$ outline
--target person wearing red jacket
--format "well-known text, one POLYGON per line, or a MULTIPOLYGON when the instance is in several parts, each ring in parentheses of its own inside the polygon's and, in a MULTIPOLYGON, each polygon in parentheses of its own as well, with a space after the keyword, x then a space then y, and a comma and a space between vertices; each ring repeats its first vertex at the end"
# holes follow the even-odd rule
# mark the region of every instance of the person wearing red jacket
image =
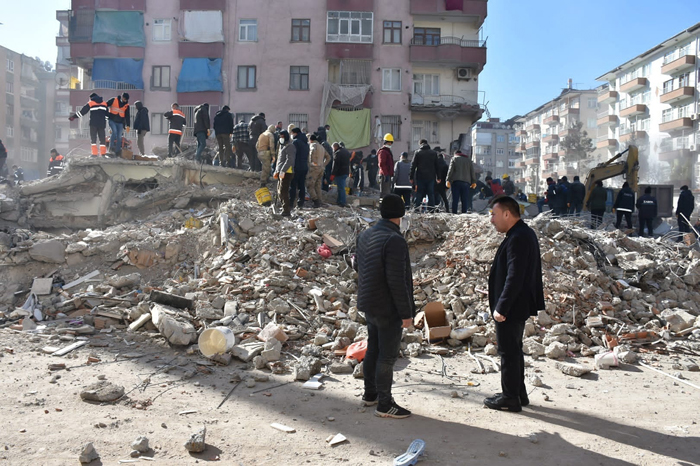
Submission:
POLYGON ((383 146, 378 150, 377 154, 379 167, 380 185, 380 199, 391 193, 391 180, 394 175, 394 161, 391 147, 394 141, 393 135, 387 132, 384 136, 383 146))

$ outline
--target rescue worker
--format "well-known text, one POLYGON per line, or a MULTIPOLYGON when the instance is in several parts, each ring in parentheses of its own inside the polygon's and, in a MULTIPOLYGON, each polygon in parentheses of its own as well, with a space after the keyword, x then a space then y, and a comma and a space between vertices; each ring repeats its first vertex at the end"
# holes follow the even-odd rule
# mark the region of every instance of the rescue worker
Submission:
POLYGON ((137 131, 137 144, 141 155, 145 155, 145 150, 144 139, 147 132, 150 132, 150 120, 147 107, 143 106, 142 101, 136 101, 135 106, 137 113, 134 120, 134 127, 133 129, 137 131))
POLYGON ((510 196, 512 197, 515 193, 515 186, 513 182, 508 174, 503 174, 502 177, 502 184, 503 190, 505 195, 510 196))
POLYGON ((82 107, 80 111, 69 116, 70 122, 77 118, 81 118, 89 113, 89 125, 91 144, 91 155, 94 157, 106 155, 106 137, 105 132, 108 113, 108 108, 102 97, 93 92, 87 104, 82 107), (98 154, 97 138, 100 141, 99 152, 98 154))
POLYGON ((47 173, 47 177, 59 174, 63 172, 64 166, 64 159, 63 155, 59 154, 55 148, 50 150, 50 158, 47 173))
POLYGON ((5 173, 7 169, 6 163, 7 157, 7 151, 4 145, 0 139, 0 177, 5 178, 7 177, 6 173, 5 173))
MULTIPOLYGON (((249 145, 251 148, 255 147, 259 137, 268 127, 265 120, 265 114, 261 112, 253 117, 252 117, 248 126, 249 134, 249 145)), ((251 157, 249 161, 251 166, 250 167, 251 171, 261 171, 260 161, 255 157, 251 157)))
POLYGON ((265 131, 259 136, 256 144, 257 156, 261 164, 260 187, 266 187, 271 172, 272 162, 275 157, 276 151, 276 144, 275 131, 276 127, 273 125, 269 125, 265 131))
POLYGON ((583 206, 583 202, 585 198, 585 186, 581 183, 578 175, 573 178, 574 182, 570 184, 568 188, 568 198, 567 198, 569 210, 569 215, 573 215, 580 216, 583 206))
POLYGON ((613 207, 613 209, 616 213, 617 217, 615 228, 620 228, 621 222, 624 215, 628 229, 632 229, 632 216, 635 206, 635 194, 629 186, 629 182, 624 182, 622 188, 619 192, 613 207))
POLYGON ((639 212, 638 216, 639 222, 639 236, 643 238, 645 226, 647 228, 649 236, 653 236, 653 221, 658 212, 658 203, 656 198, 651 195, 652 189, 649 185, 644 190, 644 195, 637 200, 636 206, 639 212))
POLYGON ((309 136, 310 144, 309 149, 310 153, 309 158, 308 188, 309 194, 315 208, 321 207, 322 203, 322 184, 325 165, 330 161, 331 157, 319 141, 316 133, 309 136))
POLYGON ((291 216, 290 191, 290 187, 294 174, 293 170, 294 168, 296 153, 296 148, 290 140, 290 135, 286 130, 280 131, 279 150, 274 176, 278 181, 278 196, 282 204, 283 209, 282 216, 291 216))
POLYGON ((230 106, 224 105, 222 109, 216 113, 214 118, 213 127, 216 135, 216 139, 218 144, 219 158, 222 166, 231 168, 235 168, 235 160, 233 157, 233 153, 231 143, 231 136, 234 128, 233 117, 230 111, 230 106))
POLYGON ((129 131, 130 117, 130 111, 128 102, 129 98, 129 94, 125 92, 120 96, 111 98, 107 101, 109 124, 111 132, 110 143, 110 152, 119 158, 121 155, 122 148, 121 146, 122 136, 129 131))
POLYGON ((248 161, 249 170, 252 171, 253 163, 252 148, 254 147, 249 142, 249 130, 248 125, 242 118, 237 125, 233 128, 233 134, 232 138, 235 145, 237 160, 237 168, 242 170, 243 164, 243 160, 244 154, 248 161))
POLYGON ((392 133, 385 133, 383 144, 377 153, 380 181, 380 198, 382 198, 390 193, 391 189, 391 180, 394 175, 394 164, 393 155, 391 150, 394 140, 392 133))
POLYGON ((168 141, 168 157, 173 157, 173 145, 175 145, 179 153, 181 153, 180 144, 184 128, 186 124, 186 119, 184 114, 177 103, 173 103, 171 107, 171 111, 165 113, 164 117, 169 120, 168 141))
POLYGON ((194 127, 193 131, 197 141, 197 145, 195 155, 195 160, 198 164, 202 162, 202 158, 201 154, 206 146, 206 141, 210 134, 210 130, 211 124, 210 125, 209 104, 207 103, 203 103, 195 108, 194 121, 194 127))
MULTIPOLYGON (((687 185, 683 185, 680 189, 680 193, 677 204, 676 214, 680 233, 690 233, 690 227, 689 223, 690 217, 694 209, 694 197, 687 185)), ((682 237, 678 240, 681 241, 682 237)))

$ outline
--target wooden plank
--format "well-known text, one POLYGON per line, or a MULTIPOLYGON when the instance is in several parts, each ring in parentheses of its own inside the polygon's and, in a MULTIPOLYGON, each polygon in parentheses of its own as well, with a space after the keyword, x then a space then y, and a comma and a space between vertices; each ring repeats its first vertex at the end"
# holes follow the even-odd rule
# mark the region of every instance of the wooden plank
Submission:
POLYGON ((78 341, 71 344, 51 354, 53 356, 62 356, 70 352, 87 344, 88 344, 88 341, 82 340, 84 341, 78 341))

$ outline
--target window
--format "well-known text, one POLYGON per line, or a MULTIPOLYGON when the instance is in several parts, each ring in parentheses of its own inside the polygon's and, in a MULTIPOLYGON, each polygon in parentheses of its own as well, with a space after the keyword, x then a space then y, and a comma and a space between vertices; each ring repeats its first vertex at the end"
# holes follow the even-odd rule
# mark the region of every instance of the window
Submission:
POLYGON ((292 19, 291 42, 310 42, 310 19, 292 19))
POLYGON ((290 90, 309 90, 309 66, 290 66, 290 82, 289 86, 290 90))
POLYGON ((496 168, 503 168, 504 164, 502 160, 497 160, 496 163, 496 168))
POLYGON ((588 98, 587 101, 587 107, 591 109, 597 108, 597 98, 588 98))
POLYGON ((255 114, 253 113, 245 113, 241 112, 236 114, 236 118, 235 119, 234 124, 238 124, 241 120, 247 123, 252 119, 255 114))
POLYGON ((36 163, 38 160, 38 150, 26 147, 21 147, 21 161, 23 162, 36 163))
POLYGON ((505 142, 505 136, 503 135, 497 135, 497 142, 505 142))
POLYGON ((373 12, 368 12, 327 11, 327 31, 326 42, 349 42, 372 43, 373 39, 373 12))
POLYGON ((382 90, 385 91, 401 91, 401 69, 383 69, 382 90))
POLYGON ((13 94, 14 92, 14 86, 13 82, 8 81, 7 83, 6 81, 6 92, 9 94, 13 94))
POLYGON ((303 114, 291 113, 288 118, 289 124, 293 124, 296 128, 297 127, 301 129, 306 128, 308 129, 308 114, 303 114))
POLYGON ((6 116, 9 118, 14 118, 14 105, 11 104, 7 104, 6 109, 6 116))
POLYGON ((383 43, 388 44, 386 43, 402 44, 402 21, 383 21, 383 43))
POLYGON ((440 45, 440 28, 414 28, 413 44, 418 45, 428 45, 433 46, 440 45))
POLYGON ((414 120, 412 123, 412 142, 415 147, 418 147, 418 142, 422 139, 427 139, 431 143, 439 142, 439 136, 438 121, 428 121, 414 120))
POLYGON ((241 19, 239 23, 239 41, 250 41, 254 42, 257 41, 257 20, 253 19, 241 19))
POLYGON ((152 72, 151 89, 170 90, 170 66, 152 66, 152 72))
POLYGON ((62 140, 62 129, 60 126, 56 126, 55 129, 55 140, 59 141, 62 140))
POLYGON ((7 59, 7 71, 10 72, 14 72, 14 62, 12 59, 8 58, 7 59))
POLYGON ((504 149, 496 149, 496 153, 497 157, 499 155, 505 155, 505 153, 504 149))
POLYGON ((167 123, 162 113, 151 113, 151 134, 156 135, 161 135, 167 133, 167 123))
POLYGON ((238 66, 238 72, 237 89, 256 89, 256 66, 238 66))
POLYGON ((6 126, 6 137, 10 138, 14 137, 14 130, 13 126, 6 126))
POLYGON ((597 119, 595 118, 588 118, 587 121, 587 128, 591 129, 597 127, 597 119))
POLYGON ((171 39, 171 19, 153 19, 153 42, 170 41, 171 39))
POLYGON ((401 119, 401 115, 383 115, 379 117, 381 122, 383 132, 392 134, 396 142, 401 139, 400 135, 401 119))
POLYGON ((673 120, 673 109, 666 109, 662 111, 662 122, 664 123, 673 120))
POLYGON ((435 74, 414 74, 413 77, 414 94, 426 96, 436 96, 440 94, 439 85, 439 75, 435 74))

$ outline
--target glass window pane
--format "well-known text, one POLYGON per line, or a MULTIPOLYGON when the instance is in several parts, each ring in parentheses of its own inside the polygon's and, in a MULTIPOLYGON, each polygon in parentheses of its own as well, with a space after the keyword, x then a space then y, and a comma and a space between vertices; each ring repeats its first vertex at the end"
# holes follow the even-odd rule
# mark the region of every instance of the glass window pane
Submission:
POLYGON ((360 33, 360 21, 356 20, 352 20, 351 23, 351 34, 355 35, 359 35, 360 33))
POLYGON ((154 87, 161 87, 161 68, 159 67, 154 67, 153 70, 153 83, 154 87))
POLYGON ((401 31, 399 30, 394 30, 393 33, 394 33, 393 42, 396 43, 401 43, 401 31))
POLYGON ((162 67, 161 72, 161 85, 164 87, 169 87, 170 81, 170 67, 168 66, 166 67, 162 67))
POLYGON ((328 34, 338 34, 339 30, 339 20, 337 19, 329 19, 328 24, 328 34))
POLYGON ((349 26, 349 24, 348 20, 340 20, 340 34, 348 34, 349 26))
POLYGON ((309 36, 309 30, 308 28, 304 28, 302 31, 302 40, 306 42, 310 41, 309 36))
POLYGON ((299 41, 299 30, 297 27, 293 27, 295 28, 292 28, 292 40, 295 41, 299 41))
POLYGON ((362 20, 362 34, 365 35, 371 35, 372 33, 372 21, 370 20, 362 20))
POLYGON ((301 75, 301 89, 309 89, 308 80, 309 77, 307 73, 306 75, 301 75))
POLYGON ((392 31, 389 29, 385 29, 384 31, 384 35, 383 42, 387 43, 391 42, 391 35, 392 31))

